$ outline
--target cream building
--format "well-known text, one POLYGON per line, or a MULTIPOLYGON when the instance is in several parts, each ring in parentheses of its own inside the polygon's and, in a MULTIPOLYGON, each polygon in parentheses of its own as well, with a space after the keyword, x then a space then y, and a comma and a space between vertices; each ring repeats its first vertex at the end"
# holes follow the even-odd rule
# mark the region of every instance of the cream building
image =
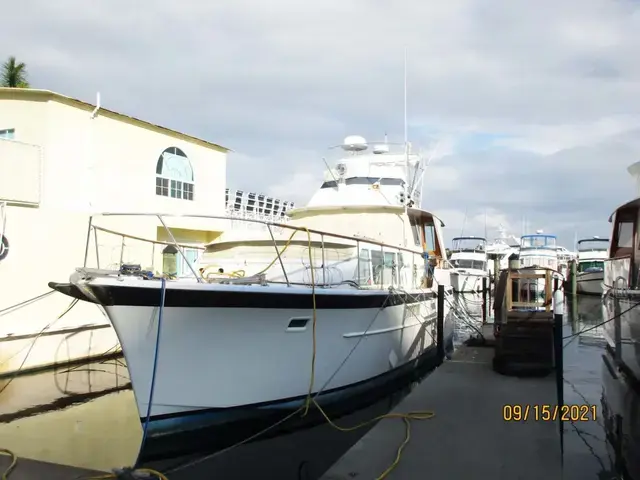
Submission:
MULTIPOLYGON (((75 268, 84 265, 86 238, 92 239, 87 254, 87 266, 106 268, 129 262, 141 264, 143 268, 161 269, 163 243, 144 242, 95 229, 87 236, 90 214, 102 212, 159 212, 168 214, 224 216, 226 211, 225 195, 227 151, 225 147, 46 90, 0 88, 0 282, 0 382, 18 370, 25 371, 96 355, 117 349, 117 339, 101 310, 92 304, 78 303, 63 318, 56 319, 69 305, 68 298, 56 292, 32 301, 50 291, 48 281, 66 281, 75 268)), ((179 243, 192 247, 184 250, 189 261, 195 262, 200 248, 217 237, 226 227, 226 220, 167 217, 165 221, 179 243)), ((96 217, 94 225, 149 240, 168 241, 170 237, 157 217, 96 217)), ((178 266, 179 276, 191 271, 182 258, 178 266)))

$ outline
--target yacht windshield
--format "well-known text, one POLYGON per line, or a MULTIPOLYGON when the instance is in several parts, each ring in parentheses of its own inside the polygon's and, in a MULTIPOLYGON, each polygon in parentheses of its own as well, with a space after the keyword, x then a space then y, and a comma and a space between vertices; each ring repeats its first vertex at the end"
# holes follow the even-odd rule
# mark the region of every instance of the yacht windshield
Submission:
POLYGON ((556 249, 556 237, 552 235, 539 235, 526 235, 521 238, 521 248, 549 248, 556 249))
POLYGON ((456 259, 451 261, 452 265, 456 268, 476 269, 481 270, 485 270, 486 266, 486 262, 480 260, 460 259, 456 259))
POLYGON ((479 237, 457 237, 452 240, 452 251, 457 252, 463 251, 472 252, 484 252, 486 245, 486 239, 479 237))
POLYGON ((579 262, 578 267, 578 272, 600 272, 604 271, 604 262, 595 260, 593 261, 587 261, 579 262))

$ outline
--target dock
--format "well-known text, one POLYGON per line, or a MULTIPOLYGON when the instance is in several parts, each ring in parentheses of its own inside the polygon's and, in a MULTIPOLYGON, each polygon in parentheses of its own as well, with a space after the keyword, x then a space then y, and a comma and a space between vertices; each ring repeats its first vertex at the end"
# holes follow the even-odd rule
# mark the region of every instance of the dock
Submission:
POLYGON ((487 323, 483 313, 482 338, 459 348, 450 360, 445 362, 417 386, 391 413, 397 417, 412 412, 432 412, 434 417, 423 420, 410 420, 410 439, 398 457, 398 450, 407 438, 407 423, 397 418, 383 418, 323 475, 322 480, 385 479, 407 480, 428 478, 477 480, 494 479, 516 480, 561 479, 562 473, 561 429, 559 419, 540 419, 541 407, 547 405, 550 413, 563 400, 559 393, 557 371, 562 371, 561 315, 556 319, 551 309, 551 299, 556 293, 549 272, 537 273, 524 269, 502 270, 497 283, 494 304, 494 324, 487 323), (534 299, 530 298, 530 282, 544 282, 544 291, 534 299))
MULTIPOLYGON (((17 460, 17 464, 8 477, 9 480, 56 480, 87 479, 94 477, 104 476, 106 472, 101 472, 70 466, 62 465, 19 457, 17 460)), ((0 477, 5 472, 11 463, 12 459, 10 456, 0 453, 0 477)))
MULTIPOLYGON (((555 376, 522 378, 500 375, 492 369, 493 348, 464 346, 455 352, 452 359, 438 368, 411 392, 392 413, 402 413, 430 410, 436 414, 432 419, 411 421, 411 437, 396 466, 385 478, 403 480, 430 478, 475 480, 496 479, 521 480, 560 479, 562 472, 559 427, 557 422, 528 419, 527 421, 504 421, 503 405, 553 405, 557 403, 555 376)), ((394 462, 399 447, 406 437, 405 422, 394 418, 382 420, 365 435, 335 464, 321 478, 327 480, 377 479, 394 462)))

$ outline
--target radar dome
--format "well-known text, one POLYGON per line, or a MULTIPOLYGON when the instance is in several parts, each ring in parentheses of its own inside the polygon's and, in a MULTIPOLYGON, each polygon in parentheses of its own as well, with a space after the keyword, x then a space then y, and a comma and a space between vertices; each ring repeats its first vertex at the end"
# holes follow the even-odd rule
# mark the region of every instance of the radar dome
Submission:
POLYGON ((389 146, 385 144, 381 144, 379 145, 375 145, 373 148, 373 153, 376 154, 381 154, 388 153, 389 151, 389 146))
POLYGON ((367 143, 365 139, 361 136, 356 135, 352 135, 346 137, 343 142, 342 148, 347 151, 362 151, 367 149, 367 143))

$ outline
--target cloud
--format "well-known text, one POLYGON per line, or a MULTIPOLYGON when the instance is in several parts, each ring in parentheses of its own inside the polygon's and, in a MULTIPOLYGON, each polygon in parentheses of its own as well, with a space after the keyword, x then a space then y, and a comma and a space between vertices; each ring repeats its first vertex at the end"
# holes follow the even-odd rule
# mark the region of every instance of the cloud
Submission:
POLYGON ((4 12, 0 43, 28 65, 33 85, 92 101, 99 90, 107 107, 223 144, 239 152, 230 156, 229 187, 264 192, 303 203, 320 184, 326 148, 352 133, 379 140, 386 131, 392 141, 403 140, 403 47, 408 46, 409 133, 413 146, 439 147, 425 176, 423 207, 438 212, 448 226, 446 235, 460 231, 466 210, 466 229, 483 231, 486 209, 489 230, 498 218, 519 234, 523 215, 533 227, 558 233, 565 244, 573 243, 573 235, 608 235, 607 217, 614 207, 636 193, 624 167, 640 157, 640 64, 635 60, 640 49, 640 12, 637 1, 621 0, 514 1, 497 3, 474 0, 438 2, 363 0, 302 3, 291 0, 194 2, 97 0, 89 8, 79 0, 31 0, 4 12))

